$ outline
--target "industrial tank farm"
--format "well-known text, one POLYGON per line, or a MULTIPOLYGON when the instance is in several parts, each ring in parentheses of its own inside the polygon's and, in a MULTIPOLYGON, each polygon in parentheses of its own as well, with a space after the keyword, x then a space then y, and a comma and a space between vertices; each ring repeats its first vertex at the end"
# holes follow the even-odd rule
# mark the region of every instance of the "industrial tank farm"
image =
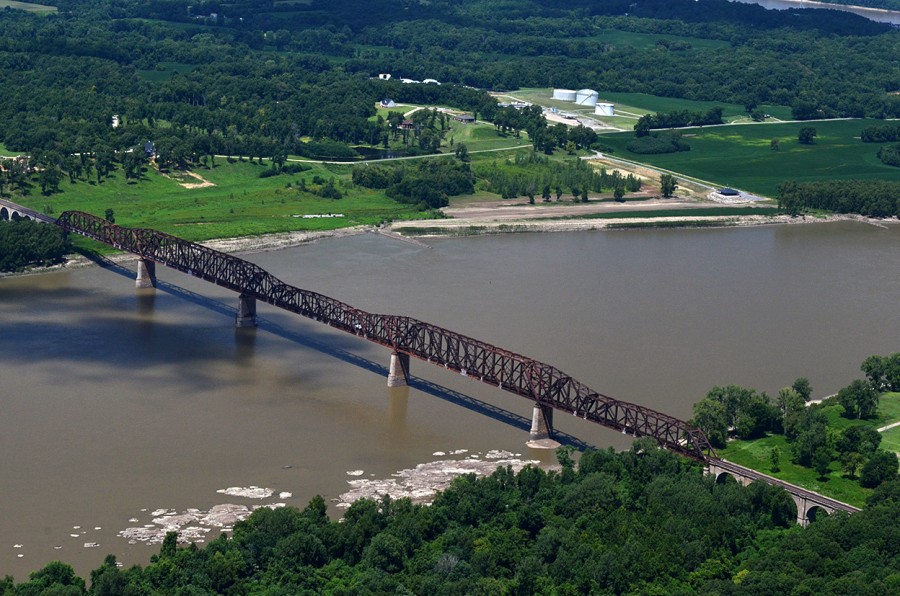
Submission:
POLYGON ((599 96, 597 91, 590 89, 581 89, 576 94, 575 101, 577 105, 584 106, 596 106, 599 96))
POLYGON ((576 101, 577 92, 575 90, 563 89, 553 89, 552 99, 564 101, 576 101))

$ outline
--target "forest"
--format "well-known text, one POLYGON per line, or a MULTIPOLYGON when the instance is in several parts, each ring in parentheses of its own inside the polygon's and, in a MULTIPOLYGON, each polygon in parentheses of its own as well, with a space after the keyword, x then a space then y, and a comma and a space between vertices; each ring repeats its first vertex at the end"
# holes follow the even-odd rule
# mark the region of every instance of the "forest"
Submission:
POLYGON ((232 537, 223 535, 203 547, 178 547, 176 534, 170 533, 148 566, 120 569, 112 556, 90 574, 90 588, 64 563, 52 562, 20 584, 8 577, 0 582, 3 596, 172 593, 193 594, 345 594, 392 593, 417 594, 693 594, 888 594, 900 591, 900 481, 885 482, 875 490, 864 510, 851 516, 837 514, 817 520, 805 529, 794 524, 796 510, 788 494, 760 482, 744 487, 733 481, 718 483, 700 468, 658 448, 652 439, 640 439, 627 452, 587 451, 576 464, 567 448, 558 451, 560 470, 549 472, 530 466, 517 473, 502 467, 488 477, 461 476, 429 506, 387 498, 354 502, 340 522, 330 520, 324 500, 317 496, 304 508, 261 509, 235 527, 232 537))
MULTIPOLYGON (((854 213, 874 217, 891 217, 900 216, 900 182, 881 180, 834 180, 828 181, 801 183, 790 181, 782 183, 779 187, 778 205, 789 214, 795 215, 811 210, 824 210, 839 213, 854 213)), ((889 152, 893 146, 886 146, 889 152)))
POLYGON ((568 86, 737 103, 752 109, 761 104, 788 105, 799 119, 857 116, 900 117, 900 77, 898 32, 850 14, 825 11, 765 11, 761 7, 718 0, 688 1, 606 2, 534 0, 512 3, 501 0, 450 1, 389 3, 382 10, 360 0, 337 3, 238 2, 234 3, 170 1, 145 3, 132 0, 50 0, 60 11, 42 16, 8 9, 0 12, 0 142, 11 152, 101 155, 133 150, 149 140, 166 150, 171 163, 190 164, 207 154, 271 156, 277 152, 324 157, 349 145, 386 145, 395 131, 389 123, 376 117, 374 105, 383 99, 431 105, 451 105, 491 120, 496 104, 484 91, 532 86, 568 86), (630 33, 667 35, 673 39, 646 49, 619 41, 630 33), (438 79, 444 85, 400 84, 398 77, 438 79), (678 41, 681 37, 723 42, 709 47, 678 41), (395 73, 392 81, 377 80, 378 73, 395 73), (114 129, 109 123, 118 114, 122 124, 114 129))

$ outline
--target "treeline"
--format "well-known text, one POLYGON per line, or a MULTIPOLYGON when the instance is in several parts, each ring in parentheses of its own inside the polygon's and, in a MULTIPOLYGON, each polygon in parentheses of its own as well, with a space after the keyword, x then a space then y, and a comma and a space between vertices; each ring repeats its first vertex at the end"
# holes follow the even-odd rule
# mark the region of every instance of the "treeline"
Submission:
POLYGON ((352 182, 368 188, 385 189, 386 195, 402 203, 418 205, 421 210, 441 208, 449 204, 448 197, 465 194, 471 194, 474 190, 474 176, 468 164, 442 158, 440 159, 420 160, 414 165, 376 165, 368 164, 354 166, 352 173, 352 182))
POLYGON ((0 271, 7 272, 21 271, 30 266, 46 266, 61 262, 66 254, 71 253, 71 245, 65 238, 61 229, 56 226, 29 220, 19 220, 17 221, 0 221, 0 271))
MULTIPOLYGON (((835 460, 850 479, 858 479, 862 487, 873 488, 884 482, 897 481, 898 461, 895 453, 879 449, 882 437, 872 425, 860 424, 831 428, 824 408, 829 404, 809 404, 812 390, 807 379, 799 378, 789 387, 782 388, 775 397, 734 385, 712 388, 704 399, 694 405, 691 423, 703 430, 715 448, 724 448, 729 437, 741 439, 758 439, 770 433, 782 435, 787 439, 792 463, 817 470, 820 476, 825 476, 835 460)), ((840 407, 842 416, 854 420, 873 420, 877 415, 881 392, 900 388, 900 353, 885 357, 873 355, 863 362, 860 369, 867 375, 865 380, 856 380, 838 392, 834 400, 840 407)), ((770 454, 773 473, 779 471, 780 453, 775 447, 770 454)))
MULTIPOLYGON (((408 2, 398 12, 394 4, 355 0, 338 3, 212 2, 112 0, 58 0, 59 13, 39 16, 16 10, 0 10, 0 143, 20 154, 52 149, 63 154, 131 149, 109 123, 114 113, 129 127, 146 123, 154 143, 164 136, 200 135, 225 152, 267 153, 273 145, 300 153, 306 141, 378 145, 392 132, 374 117, 374 103, 382 99, 459 107, 491 121, 495 104, 485 93, 467 88, 508 89, 530 86, 584 87, 738 103, 751 109, 762 104, 792 105, 798 118, 842 116, 900 116, 900 97, 887 92, 900 87, 894 56, 898 55, 898 37, 886 27, 842 13, 838 20, 826 11, 766 11, 759 7, 719 1, 653 0, 631 8, 632 2, 557 2, 526 0, 513 6, 500 0, 408 2), (370 80, 382 71, 418 79, 431 78, 456 85, 405 85, 370 80), (621 31, 666 35, 651 47, 633 47, 619 35, 621 31), (726 41, 730 46, 676 43, 679 36, 726 41), (611 38, 602 31, 618 30, 611 38)), ((541 132, 540 151, 561 139, 541 132)), ((189 151, 200 156, 204 148, 194 145, 189 151)))
POLYGON ((782 183, 779 187, 778 205, 792 216, 811 209, 820 209, 840 213, 852 213, 875 217, 893 217, 900 216, 900 182, 879 180, 847 180, 843 181, 827 181, 800 183, 792 181, 782 183))
POLYGON ((653 133, 638 137, 628 142, 625 148, 630 152, 638 154, 661 154, 686 151, 690 151, 690 145, 682 139, 680 133, 653 133))
POLYGON ((149 566, 120 569, 111 555, 91 576, 91 589, 64 563, 52 562, 23 583, 0 579, 0 593, 18 596, 37 594, 147 594, 151 593, 248 594, 380 593, 449 594, 499 593, 532 594, 714 593, 726 595, 800 593, 887 594, 893 592, 900 569, 894 537, 900 521, 900 484, 893 482, 876 491, 865 510, 851 516, 836 514, 804 528, 786 529, 796 520, 796 508, 785 491, 763 484, 717 483, 698 467, 658 448, 652 439, 640 439, 627 452, 595 451, 584 453, 576 466, 566 449, 559 453, 561 471, 551 473, 530 465, 517 474, 504 467, 487 477, 461 476, 428 507, 390 498, 356 501, 339 522, 328 520, 325 501, 317 496, 304 508, 260 509, 235 527, 231 538, 224 534, 202 547, 178 548, 174 531, 168 535, 149 566))
POLYGON ((881 162, 887 165, 898 167, 900 167, 900 143, 889 145, 880 148, 877 154, 877 156, 881 162))
POLYGON ((895 142, 900 141, 900 125, 884 124, 886 125, 879 125, 869 126, 863 129, 861 133, 861 142, 872 143, 895 142))
POLYGON ((718 125, 723 123, 722 117, 723 109, 719 107, 715 107, 706 112, 685 110, 676 110, 651 114, 646 114, 640 117, 634 127, 636 135, 640 137, 647 136, 652 129, 679 128, 693 126, 718 125))
POLYGON ((505 199, 527 196, 532 203, 538 195, 545 203, 554 197, 559 202, 565 193, 571 195, 572 200, 587 202, 589 193, 613 192, 616 198, 623 198, 626 192, 637 192, 641 187, 641 180, 630 174, 623 176, 617 171, 610 173, 603 169, 595 169, 579 158, 563 162, 549 159, 541 153, 517 153, 514 158, 500 162, 479 162, 473 166, 481 189, 499 194, 505 199))

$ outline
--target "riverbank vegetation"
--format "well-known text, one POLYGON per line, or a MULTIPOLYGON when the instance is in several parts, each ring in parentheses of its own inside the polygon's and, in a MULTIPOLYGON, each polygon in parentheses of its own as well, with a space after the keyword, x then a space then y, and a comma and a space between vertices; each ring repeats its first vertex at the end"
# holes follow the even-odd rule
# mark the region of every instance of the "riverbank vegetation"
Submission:
MULTIPOLYGON (((866 180, 834 180, 826 181, 798 183, 791 181, 779 185, 778 206, 790 214, 795 215, 812 210, 824 210, 840 213, 852 213, 879 218, 900 216, 900 181, 866 180)), ((900 166, 900 151, 897 156, 900 166)))
POLYGON ((64 236, 61 229, 54 226, 28 220, 18 220, 18 221, 0 222, 0 272, 17 272, 31 266, 47 266, 62 262, 63 258, 71 251, 71 246, 64 236))
POLYGON ((792 386, 781 389, 775 397, 737 386, 715 387, 694 408, 692 423, 703 429, 721 457, 809 489, 855 505, 861 505, 874 488, 883 482, 897 480, 898 468, 897 451, 881 447, 883 437, 878 430, 900 421, 900 353, 887 356, 871 356, 860 366, 866 376, 866 380, 856 380, 833 396, 819 403, 810 403, 811 389, 806 379, 797 379, 792 386))
MULTIPOLYGON (((356 501, 339 522, 329 520, 324 500, 317 496, 304 508, 263 509, 204 547, 178 548, 176 533, 170 533, 148 566, 119 569, 112 555, 91 574, 91 594, 153 593, 232 594, 269 593, 414 593, 418 594, 531 593, 717 593, 721 594, 820 593, 888 594, 900 587, 896 533, 900 523, 900 481, 877 488, 864 511, 850 516, 840 514, 817 520, 808 529, 795 526, 796 508, 785 491, 763 484, 717 483, 700 468, 658 448, 652 439, 640 439, 627 452, 593 451, 584 453, 576 466, 566 449, 559 452, 561 471, 549 472, 530 466, 515 474, 507 467, 479 480, 473 475, 461 476, 428 507, 390 498, 356 501)), ((0 593, 21 596, 40 593, 85 594, 85 581, 64 564, 55 561, 17 585, 10 577, 0 581, 0 593)))

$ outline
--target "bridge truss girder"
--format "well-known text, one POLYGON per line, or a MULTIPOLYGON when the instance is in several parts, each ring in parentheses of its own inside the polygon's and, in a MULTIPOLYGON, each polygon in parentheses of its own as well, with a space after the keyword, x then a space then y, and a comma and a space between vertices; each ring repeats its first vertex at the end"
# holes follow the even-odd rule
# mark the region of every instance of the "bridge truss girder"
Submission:
POLYGON ((410 317, 369 313, 327 296, 288 285, 253 263, 155 230, 118 226, 98 217, 78 211, 65 211, 55 222, 65 230, 81 234, 117 248, 303 316, 485 383, 609 428, 636 436, 652 436, 665 448, 703 462, 716 454, 702 431, 678 419, 645 407, 615 399, 595 392, 553 366, 509 351, 478 340, 410 317))

